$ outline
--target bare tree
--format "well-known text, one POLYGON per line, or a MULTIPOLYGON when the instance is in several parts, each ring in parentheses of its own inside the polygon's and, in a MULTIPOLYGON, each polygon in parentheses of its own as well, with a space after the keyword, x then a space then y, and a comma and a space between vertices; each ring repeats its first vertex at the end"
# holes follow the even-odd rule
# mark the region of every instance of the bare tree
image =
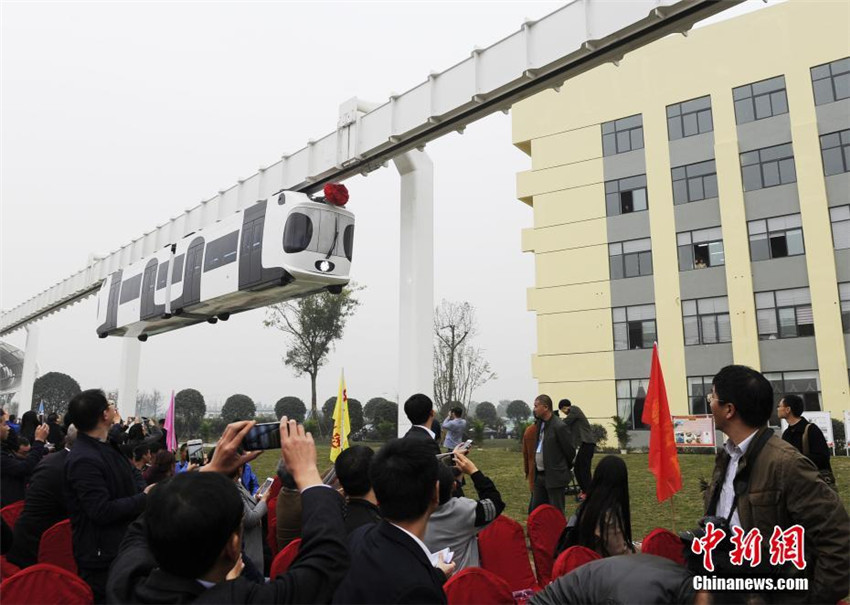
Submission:
POLYGON ((138 391, 136 399, 135 415, 150 418, 157 418, 164 417, 163 407, 161 405, 163 397, 160 391, 154 389, 150 391, 138 391))
POLYGON ((483 356, 482 350, 470 344, 477 331, 474 307, 467 302, 459 303, 443 300, 435 310, 434 323, 434 394, 438 409, 450 401, 458 401, 467 406, 475 390, 496 376, 483 356))
POLYGON ((327 361, 327 357, 335 341, 341 338, 347 320, 354 312, 359 303, 353 293, 359 288, 347 287, 339 294, 324 292, 268 307, 264 324, 282 331, 288 336, 287 351, 283 360, 285 364, 293 368, 298 376, 308 374, 311 380, 311 418, 320 421, 317 405, 316 381, 319 370, 327 361))

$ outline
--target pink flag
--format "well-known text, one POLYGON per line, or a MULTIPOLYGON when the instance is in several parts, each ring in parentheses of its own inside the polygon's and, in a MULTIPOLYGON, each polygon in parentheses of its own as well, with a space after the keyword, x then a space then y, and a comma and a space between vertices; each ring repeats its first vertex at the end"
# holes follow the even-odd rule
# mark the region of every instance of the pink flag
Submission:
POLYGON ((174 417, 175 409, 175 395, 173 389, 172 391, 171 399, 167 412, 164 427, 167 432, 166 439, 167 439, 166 446, 169 451, 177 451, 177 443, 174 417))

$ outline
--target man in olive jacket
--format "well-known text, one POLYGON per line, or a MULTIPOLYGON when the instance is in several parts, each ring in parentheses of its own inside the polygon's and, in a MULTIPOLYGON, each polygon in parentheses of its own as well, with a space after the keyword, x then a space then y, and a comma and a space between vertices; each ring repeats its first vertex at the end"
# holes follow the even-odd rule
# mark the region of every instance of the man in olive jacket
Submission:
POLYGON ((804 553, 806 565, 802 572, 787 564, 781 571, 784 575, 805 575, 808 579, 808 592, 784 592, 775 594, 786 602, 836 603, 850 592, 850 518, 838 496, 819 477, 815 465, 792 446, 773 434, 768 437, 751 465, 747 454, 766 432, 773 405, 772 386, 760 373, 746 366, 732 365, 724 368, 714 377, 710 408, 717 427, 727 435, 728 439, 717 459, 711 483, 705 495, 707 514, 727 518, 732 526, 739 526, 746 532, 758 527, 766 548, 776 527, 786 531, 797 523, 805 529, 804 553), (748 488, 735 499, 734 483, 749 472, 748 488))
POLYGON ((564 490, 572 478, 571 468, 575 453, 569 429, 553 410, 553 404, 549 395, 541 394, 534 401, 533 412, 537 422, 536 445, 534 462, 532 466, 534 473, 534 483, 531 510, 542 504, 549 504, 564 512, 564 490))

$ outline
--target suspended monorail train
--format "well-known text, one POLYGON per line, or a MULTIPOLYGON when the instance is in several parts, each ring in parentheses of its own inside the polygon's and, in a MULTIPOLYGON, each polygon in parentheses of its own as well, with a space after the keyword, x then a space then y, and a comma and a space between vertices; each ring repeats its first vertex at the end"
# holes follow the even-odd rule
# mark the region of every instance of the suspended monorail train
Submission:
MULTIPOLYGON (((326 290, 338 294, 348 282, 353 249, 354 215, 349 211, 322 198, 313 198, 301 192, 284 191, 236 212, 231 216, 193 233, 147 257, 109 275, 98 292, 97 335, 102 338, 112 335, 137 338, 143 342, 150 336, 194 324, 228 319, 232 314, 326 290)), ((338 203, 347 201, 347 192, 337 184, 344 194, 344 200, 335 192, 327 197, 338 203)))

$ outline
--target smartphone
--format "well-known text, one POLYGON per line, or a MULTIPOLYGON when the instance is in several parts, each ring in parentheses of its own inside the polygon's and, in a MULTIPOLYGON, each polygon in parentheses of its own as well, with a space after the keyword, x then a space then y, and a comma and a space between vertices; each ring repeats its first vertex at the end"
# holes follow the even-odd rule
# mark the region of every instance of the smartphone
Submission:
POLYGON ((470 439, 466 441, 465 441, 463 445, 463 449, 466 451, 469 451, 474 440, 470 439))
POLYGON ((265 494, 270 488, 273 482, 273 478, 268 477, 259 488, 256 494, 256 498, 260 498, 265 495, 265 494))
POLYGON ((263 423, 253 426, 243 439, 242 446, 247 451, 251 451, 273 449, 278 449, 281 447, 280 434, 280 423, 263 423))
POLYGON ((203 465, 204 459, 203 441, 200 439, 196 439, 187 441, 187 451, 189 462, 196 464, 203 465))

